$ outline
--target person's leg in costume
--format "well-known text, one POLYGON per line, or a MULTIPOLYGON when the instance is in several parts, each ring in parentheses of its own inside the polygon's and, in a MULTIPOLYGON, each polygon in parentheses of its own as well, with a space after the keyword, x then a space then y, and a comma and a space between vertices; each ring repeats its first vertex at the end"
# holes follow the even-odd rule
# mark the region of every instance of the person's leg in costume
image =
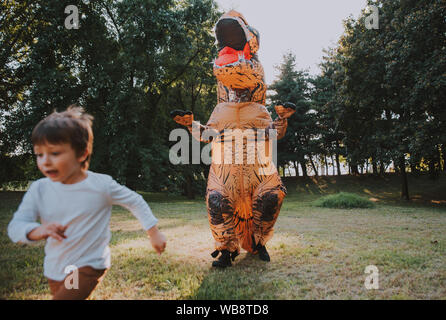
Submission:
POLYGON ((213 267, 226 267, 231 265, 231 258, 234 259, 239 253, 239 243, 236 235, 235 224, 235 217, 233 207, 229 198, 223 194, 222 190, 208 190, 207 197, 206 197, 208 212, 208 216, 212 234, 215 240, 215 250, 212 254, 213 257, 217 257, 220 252, 221 254, 219 260, 213 262, 213 267))
POLYGON ((265 246, 268 241, 272 238, 274 231, 274 226, 279 214, 286 192, 286 188, 285 188, 277 175, 272 175, 269 179, 265 180, 261 185, 259 185, 254 194, 253 217, 253 232, 254 244, 253 242, 254 251, 258 253, 261 260, 270 261, 270 258, 265 246))

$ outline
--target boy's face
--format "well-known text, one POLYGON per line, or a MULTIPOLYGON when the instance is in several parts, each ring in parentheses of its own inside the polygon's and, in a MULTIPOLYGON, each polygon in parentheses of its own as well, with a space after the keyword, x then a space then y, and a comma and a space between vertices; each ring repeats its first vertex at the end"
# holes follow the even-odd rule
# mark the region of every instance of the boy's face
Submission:
POLYGON ((35 145, 34 148, 34 152, 36 156, 38 168, 44 175, 53 181, 68 184, 78 182, 80 177, 84 174, 81 165, 83 160, 85 160, 86 156, 77 157, 75 151, 69 143, 55 144, 45 143, 47 144, 35 145))

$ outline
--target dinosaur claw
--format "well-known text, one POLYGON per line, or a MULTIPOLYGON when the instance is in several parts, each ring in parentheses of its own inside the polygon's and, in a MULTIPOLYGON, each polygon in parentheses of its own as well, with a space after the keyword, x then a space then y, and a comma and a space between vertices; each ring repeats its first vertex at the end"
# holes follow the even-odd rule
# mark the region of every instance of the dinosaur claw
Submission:
POLYGON ((296 106, 295 104, 290 102, 287 102, 282 105, 286 108, 289 108, 293 110, 296 110, 296 106))
POLYGON ((175 118, 177 116, 184 117, 182 116, 188 115, 192 115, 192 112, 190 111, 176 110, 174 110, 170 112, 170 114, 171 118, 175 118))

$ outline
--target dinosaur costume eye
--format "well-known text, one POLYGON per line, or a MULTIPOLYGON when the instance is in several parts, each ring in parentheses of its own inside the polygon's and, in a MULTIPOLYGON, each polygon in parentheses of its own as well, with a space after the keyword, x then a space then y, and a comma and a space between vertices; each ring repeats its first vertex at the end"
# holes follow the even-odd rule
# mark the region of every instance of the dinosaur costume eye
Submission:
POLYGON ((250 41, 249 41, 251 49, 251 52, 255 53, 256 52, 260 44, 260 35, 258 31, 254 28, 250 26, 247 26, 247 27, 252 34, 254 35, 250 41), (251 45, 255 42, 257 42, 253 45, 251 45), (256 47, 257 49, 255 49, 256 47))

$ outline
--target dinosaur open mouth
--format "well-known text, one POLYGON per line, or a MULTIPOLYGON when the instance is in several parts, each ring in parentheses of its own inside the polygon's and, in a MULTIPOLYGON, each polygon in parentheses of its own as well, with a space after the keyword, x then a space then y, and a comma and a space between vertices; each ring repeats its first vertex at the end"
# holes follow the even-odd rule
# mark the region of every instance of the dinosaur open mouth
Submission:
POLYGON ((250 60, 252 57, 250 52, 250 48, 247 42, 243 50, 236 50, 228 46, 224 47, 219 53, 219 57, 214 61, 215 66, 218 67, 223 67, 236 64, 241 62, 244 61, 250 60))
POLYGON ((250 48, 247 39, 246 33, 239 20, 237 19, 228 18, 226 19, 222 19, 218 21, 215 30, 219 48, 219 56, 214 62, 214 67, 223 67, 239 63, 245 60, 250 60, 252 57, 250 48))

